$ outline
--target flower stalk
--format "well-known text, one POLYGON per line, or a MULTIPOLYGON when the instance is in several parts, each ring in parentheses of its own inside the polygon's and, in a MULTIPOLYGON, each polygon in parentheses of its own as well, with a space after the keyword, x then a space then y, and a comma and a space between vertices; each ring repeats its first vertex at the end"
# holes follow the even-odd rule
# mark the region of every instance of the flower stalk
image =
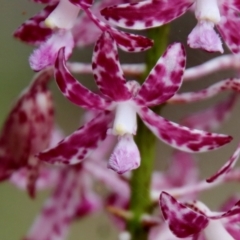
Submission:
MULTIPOLYGON (((152 210, 152 202, 150 196, 150 188, 156 149, 156 137, 152 133, 143 123, 139 118, 138 120, 138 132, 136 136, 135 140, 140 152, 141 158, 141 166, 137 169, 132 172, 132 176, 130 182, 131 191, 130 206, 130 210, 133 214, 133 218, 129 219, 127 224, 127 228, 131 235, 133 240, 137 239, 140 240, 146 240, 148 235, 148 230, 143 227, 141 221, 141 216, 146 213, 150 213, 152 210)), ((141 82, 144 80, 166 48, 168 41, 169 25, 164 26, 148 30, 148 37, 154 40, 155 44, 146 54, 146 70, 143 74, 140 80, 141 82)), ((158 106, 153 110, 159 112, 161 106, 158 106)))

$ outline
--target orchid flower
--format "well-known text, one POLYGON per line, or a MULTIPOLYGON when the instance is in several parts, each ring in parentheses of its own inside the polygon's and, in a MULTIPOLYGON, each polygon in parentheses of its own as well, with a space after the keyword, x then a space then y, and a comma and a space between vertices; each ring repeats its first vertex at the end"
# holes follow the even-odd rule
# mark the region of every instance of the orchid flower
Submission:
MULTIPOLYGON (((91 0, 62 0, 58 1, 49 1, 47 7, 42 11, 27 21, 15 31, 14 36, 22 40, 31 44, 40 45, 29 58, 30 65, 34 71, 39 71, 45 68, 45 67, 53 65, 60 48, 65 47, 65 59, 69 58, 75 45, 81 45, 79 42, 84 36, 80 35, 81 30, 85 31, 87 26, 88 27, 92 28, 90 23, 94 23, 98 30, 95 36, 99 36, 102 31, 110 31, 118 43, 120 47, 126 51, 142 51, 151 47, 153 42, 145 37, 123 32, 116 29, 98 19, 89 8, 92 2, 91 0), (88 15, 78 18, 78 14, 81 8, 88 15)), ((90 38, 92 42, 97 39, 93 36, 91 31, 87 31, 84 38, 90 38)), ((95 11, 102 6, 106 6, 106 0, 105 4, 97 5, 95 11)), ((87 41, 84 46, 89 44, 87 41)))
POLYGON ((166 101, 174 95, 181 85, 182 81, 183 72, 185 65, 185 55, 182 45, 177 43, 170 46, 159 60, 148 76, 141 88, 135 81, 126 82, 119 64, 116 43, 109 33, 104 33, 96 44, 93 56, 93 73, 97 84, 103 96, 98 95, 91 92, 80 84, 69 72, 66 67, 64 56, 64 49, 60 50, 58 58, 55 65, 55 75, 58 85, 64 96, 77 105, 87 109, 96 109, 104 111, 98 118, 94 119, 71 135, 54 148, 45 151, 38 155, 39 159, 52 163, 61 162, 67 164, 71 164, 78 163, 88 155, 106 135, 107 129, 111 126, 109 133, 118 136, 119 140, 110 158, 109 167, 118 172, 123 173, 139 166, 140 162, 140 156, 136 145, 133 140, 133 135, 136 134, 137 126, 136 116, 138 114, 147 126, 159 139, 173 147, 184 151, 195 152, 205 151, 215 149, 230 141, 230 137, 222 135, 207 133, 202 131, 190 129, 169 121, 152 112, 148 107, 158 105, 166 101), (113 120, 113 112, 115 116, 113 120))
MULTIPOLYGON (((179 202, 174 198, 166 192, 162 192, 160 196, 159 202, 162 212, 164 218, 173 234, 180 238, 183 238, 191 236, 195 236, 194 240, 199 238, 200 232, 204 234, 206 240, 218 239, 221 240, 234 240, 233 236, 226 230, 225 226, 235 215, 239 214, 240 210, 240 200, 231 208, 227 212, 221 213, 211 212, 203 203, 196 201, 189 203, 183 204, 179 202)), ((235 231, 239 231, 237 228, 235 231)))
POLYGON ((47 85, 50 80, 52 75, 52 70, 46 69, 35 76, 29 87, 22 93, 9 114, 2 129, 0 137, 0 176, 1 180, 8 178, 16 171, 26 167, 28 170, 28 186, 30 193, 34 191, 34 184, 38 175, 39 163, 38 159, 33 155, 49 147, 54 128, 54 121, 53 117, 54 113, 53 104, 51 93, 47 88, 47 85))
POLYGON ((194 10, 198 22, 196 26, 188 36, 188 44, 193 48, 201 48, 211 52, 218 51, 222 53, 223 49, 219 35, 214 31, 214 26, 216 26, 225 42, 233 53, 239 53, 240 49, 240 36, 237 30, 240 25, 240 20, 238 14, 240 10, 240 6, 239 1, 219 0, 169 0, 165 1, 159 0, 146 0, 136 3, 132 3, 122 4, 106 8, 101 11, 101 13, 109 22, 121 27, 129 29, 135 29, 140 30, 160 26, 170 22, 179 17, 191 8, 194 10))

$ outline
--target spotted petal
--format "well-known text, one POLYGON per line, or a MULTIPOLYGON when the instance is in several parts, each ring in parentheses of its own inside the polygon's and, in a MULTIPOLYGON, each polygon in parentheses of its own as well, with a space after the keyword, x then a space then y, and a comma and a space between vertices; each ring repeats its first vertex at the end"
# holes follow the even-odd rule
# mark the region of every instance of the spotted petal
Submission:
POLYGON ((220 134, 210 133, 199 130, 194 129, 190 129, 173 122, 167 120, 156 114, 148 108, 141 108, 138 113, 148 128, 161 140, 167 144, 177 149, 188 152, 203 152, 216 149, 224 145, 232 140, 232 137, 220 134))
POLYGON ((188 8, 190 8, 194 1, 184 0, 168 0, 164 1, 160 0, 146 0, 138 3, 122 4, 116 6, 108 7, 102 10, 101 13, 109 22, 114 24, 120 27, 131 29, 137 29, 139 30, 154 27, 160 26, 169 22, 180 16, 186 12, 188 8))
POLYGON ((108 102, 103 98, 98 95, 93 93, 78 82, 71 74, 68 70, 66 66, 66 64, 64 56, 64 48, 59 51, 58 57, 55 63, 55 75, 56 81, 60 89, 65 97, 75 104, 84 108, 91 109, 99 109, 103 110, 107 108, 108 107, 110 103, 108 102))
POLYGON ((14 36, 22 41, 26 42, 30 44, 39 44, 46 41, 52 34, 53 30, 45 26, 44 22, 45 20, 51 12, 55 9, 56 5, 56 4, 52 5, 49 5, 46 7, 36 15, 31 18, 24 23, 14 32, 14 36))
POLYGON ((59 144, 54 147, 43 152, 37 155, 40 160, 45 161, 52 164, 58 163, 67 164, 75 164, 80 162, 84 159, 88 157, 91 152, 97 148, 100 143, 105 139, 107 130, 112 119, 112 115, 108 112, 103 112, 105 113, 101 113, 92 120, 78 129, 69 136, 62 140, 59 144))
POLYGON ((127 100, 131 98, 131 94, 125 84, 126 82, 118 58, 117 46, 115 41, 108 32, 104 32, 101 36, 95 45, 92 62, 92 65, 94 77, 99 88, 104 95, 115 101, 127 100))
POLYGON ((153 41, 146 37, 130 33, 128 33, 118 30, 114 28, 109 28, 111 29, 111 33, 118 45, 123 51, 130 52, 139 52, 147 50, 153 46, 153 41))
POLYGON ((217 26, 217 27, 226 43, 230 50, 234 53, 239 53, 240 51, 240 32, 235 30, 240 28, 240 19, 236 12, 234 12, 226 7, 223 10, 223 16, 221 17, 221 21, 217 26))
POLYGON ((50 91, 47 89, 47 85, 50 80, 52 75, 51 71, 47 70, 39 73, 35 76, 31 84, 21 95, 15 104, 3 126, 0 137, 0 179, 14 170, 18 170, 19 168, 28 166, 29 162, 33 155, 47 148, 50 141, 53 128, 53 105, 50 91))
POLYGON ((99 19, 98 17, 93 14, 93 12, 88 9, 85 8, 84 10, 92 21, 97 25, 100 30, 104 32, 106 31, 110 32, 112 36, 116 41, 118 45, 122 50, 130 52, 136 52, 143 51, 148 49, 153 45, 153 41, 145 37, 133 34, 127 33, 124 32, 112 27, 99 19))
POLYGON ((204 215, 198 212, 196 212, 184 205, 179 202, 166 192, 162 192, 160 196, 160 198, 159 202, 162 212, 164 218, 169 226, 170 230, 178 237, 180 238, 184 238, 192 235, 200 233, 208 224, 209 222, 208 218, 204 215))
POLYGON ((226 79, 228 80, 223 80, 219 82, 214 84, 207 88, 206 89, 195 92, 191 92, 185 93, 176 94, 168 101, 171 103, 188 103, 188 102, 192 103, 192 102, 204 100, 208 98, 212 97, 221 92, 228 90, 230 90, 238 92, 240 91, 240 79, 226 79))
POLYGON ((140 103, 145 105, 150 106, 158 105, 164 102, 173 96, 178 90, 182 83, 183 76, 183 72, 185 67, 186 58, 184 48, 180 43, 176 43, 169 46, 163 55, 158 61, 154 68, 151 71, 149 75, 142 86, 138 94, 135 99, 140 103))

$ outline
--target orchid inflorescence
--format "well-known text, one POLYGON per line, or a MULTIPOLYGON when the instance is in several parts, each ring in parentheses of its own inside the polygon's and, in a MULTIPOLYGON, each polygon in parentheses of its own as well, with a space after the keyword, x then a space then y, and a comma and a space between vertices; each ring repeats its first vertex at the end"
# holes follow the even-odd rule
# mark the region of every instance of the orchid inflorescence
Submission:
MULTIPOLYGON (((31 197, 35 197, 37 191, 51 186, 53 191, 24 240, 66 240, 69 227, 73 221, 106 208, 119 231, 119 239, 128 239, 173 240, 178 239, 221 240, 240 239, 240 199, 235 195, 218 212, 212 211, 198 199, 200 192, 228 182, 240 182, 240 169, 235 166, 240 154, 240 142, 233 154, 219 170, 207 179, 200 180, 198 167, 192 154, 218 149, 232 140, 231 136, 211 132, 220 126, 229 116, 238 99, 240 88, 240 81, 238 77, 224 79, 202 90, 180 93, 179 90, 184 82, 191 81, 224 68, 240 69, 240 35, 238 31, 240 24, 240 0, 234 0, 103 0, 95 2, 91 0, 33 0, 37 3, 45 4, 43 10, 22 24, 14 33, 14 37, 36 47, 29 59, 30 67, 37 72, 28 88, 21 94, 10 112, 2 128, 0 139, 0 180, 9 180, 19 188, 27 191, 31 197), (178 42, 170 44, 147 73, 148 63, 121 64, 119 59, 118 48, 129 53, 150 50, 154 46, 161 45, 161 39, 153 40, 135 33, 126 32, 117 27, 134 30, 156 29, 175 20, 188 11, 193 11, 198 22, 187 38, 187 44, 192 48, 199 48, 209 52, 223 52, 222 40, 232 53, 212 59, 198 66, 186 69, 186 54, 183 44, 178 42), (143 157, 143 145, 139 143, 138 136, 144 134, 137 128, 150 130, 146 136, 154 136, 175 149, 167 172, 154 171, 149 175, 148 198, 150 207, 142 208, 140 214, 134 210, 132 201, 134 192, 142 192, 133 183, 134 175, 139 169, 146 166, 146 157, 143 157), (71 102, 85 110, 83 125, 66 137, 54 119, 54 104, 48 84, 53 78, 62 94, 71 102), (166 119, 159 115, 159 108, 166 104, 183 104, 207 99, 227 90, 232 92, 226 99, 204 110, 185 117, 179 124, 166 119), (91 64, 68 61, 76 47, 82 48, 94 44, 91 64), (93 75, 98 91, 94 92, 85 87, 74 77, 75 73, 93 75), (140 239, 130 226, 133 222, 142 228, 145 235, 140 239), (96 181, 102 183, 108 191, 104 196, 96 191, 95 186, 96 181), (161 214, 153 215, 154 208, 161 209, 161 214), (127 80, 126 76, 135 78, 135 80, 127 80), (146 81, 139 81, 143 75, 146 81)), ((150 152, 145 148, 145 155, 152 161, 150 152)))

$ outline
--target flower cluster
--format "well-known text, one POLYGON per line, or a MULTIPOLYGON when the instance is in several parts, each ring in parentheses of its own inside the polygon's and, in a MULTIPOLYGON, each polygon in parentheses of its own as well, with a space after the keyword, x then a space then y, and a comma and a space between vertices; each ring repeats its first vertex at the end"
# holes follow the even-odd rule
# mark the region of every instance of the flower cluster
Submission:
POLYGON ((2 128, 0 136, 0 179, 10 181, 19 188, 27 191, 31 197, 35 197, 37 190, 52 187, 52 194, 44 205, 40 214, 36 219, 25 240, 66 240, 70 224, 74 221, 102 209, 107 208, 110 216, 120 232, 119 239, 138 239, 129 226, 133 223, 143 229, 142 239, 163 240, 187 239, 222 240, 240 239, 239 217, 240 211, 240 200, 235 198, 218 212, 213 212, 201 202, 197 200, 200 192, 228 182, 240 181, 240 169, 234 168, 240 154, 240 143, 232 155, 218 171, 207 179, 200 180, 198 167, 192 154, 218 149, 232 140, 231 136, 211 132, 227 119, 237 101, 240 90, 240 81, 238 77, 224 79, 202 90, 183 93, 179 91, 183 83, 225 68, 239 69, 240 36, 237 30, 240 25, 240 0, 146 0, 142 1, 112 0, 33 0, 37 3, 45 4, 45 8, 21 25, 14 33, 14 37, 36 47, 29 59, 30 67, 37 72, 31 83, 19 97, 9 114, 2 128), (186 11, 193 11, 197 20, 197 25, 188 36, 187 43, 192 48, 200 48, 210 52, 223 52, 221 36, 232 54, 221 56, 195 67, 186 69, 187 56, 183 44, 177 42, 170 44, 162 54, 155 59, 152 67, 148 62, 141 64, 120 64, 118 48, 128 53, 145 51, 162 44, 160 39, 154 41, 144 36, 119 30, 119 27, 135 30, 141 30, 160 27, 183 15, 186 11), (65 98, 85 110, 84 120, 80 127, 67 137, 59 127, 54 118, 54 104, 48 85, 52 78, 65 98), (181 104, 204 100, 227 90, 232 92, 226 99, 204 110, 185 117, 179 124, 166 119, 159 115, 160 108, 166 104, 181 104), (167 172, 154 171, 149 173, 146 167, 151 160, 151 150, 143 148, 153 136, 175 149, 167 172), (81 48, 94 44, 91 64, 68 61, 75 48, 81 48), (74 77, 75 72, 92 74, 98 89, 95 93, 90 90, 74 77), (135 193, 141 195, 143 190, 134 185, 136 181, 147 190, 147 205, 136 211, 133 205, 141 206, 139 198, 134 198, 135 193), (96 182, 100 182, 107 190, 104 196, 95 189, 96 182), (161 215, 153 215, 154 208, 161 209, 161 215), (145 76, 145 82, 141 81, 141 76, 145 76), (135 79, 128 80, 127 75, 135 79))

